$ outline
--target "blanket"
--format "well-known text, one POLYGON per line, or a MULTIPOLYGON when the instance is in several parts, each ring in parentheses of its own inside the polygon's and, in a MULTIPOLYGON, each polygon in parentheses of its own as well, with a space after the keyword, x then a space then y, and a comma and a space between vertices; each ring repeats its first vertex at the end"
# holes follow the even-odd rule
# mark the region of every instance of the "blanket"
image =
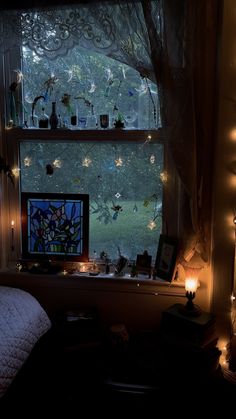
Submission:
POLYGON ((8 388, 16 375, 30 354, 37 341, 51 328, 51 322, 47 314, 37 300, 32 295, 25 291, 15 288, 0 286, 0 399, 8 388))

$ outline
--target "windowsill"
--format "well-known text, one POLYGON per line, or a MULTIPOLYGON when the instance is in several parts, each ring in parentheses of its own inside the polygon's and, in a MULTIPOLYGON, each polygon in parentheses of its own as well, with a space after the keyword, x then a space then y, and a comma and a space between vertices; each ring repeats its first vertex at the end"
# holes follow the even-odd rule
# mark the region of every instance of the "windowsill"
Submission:
POLYGON ((96 139, 100 139, 106 141, 118 140, 141 141, 145 141, 147 135, 151 135, 151 140, 160 142, 164 141, 164 134, 162 128, 156 129, 141 130, 137 129, 120 129, 116 128, 98 129, 79 129, 77 126, 75 129, 61 128, 53 130, 49 129, 28 128, 14 127, 10 128, 6 127, 6 132, 9 139, 11 138, 15 141, 23 139, 54 139, 52 138, 58 139, 75 140, 76 138, 81 139, 93 139, 96 135, 96 139))
POLYGON ((101 292, 103 291, 114 292, 146 294, 157 296, 158 295, 176 296, 185 297, 184 284, 182 281, 172 281, 171 283, 161 279, 151 279, 143 275, 133 278, 128 275, 122 276, 117 276, 113 274, 104 274, 102 273, 95 276, 88 273, 75 273, 71 274, 67 273, 51 274, 38 274, 27 272, 21 272, 14 270, 8 270, 1 273, 0 285, 5 285, 9 284, 12 286, 22 285, 23 282, 31 287, 68 288, 88 290, 101 292))
POLYGON ((184 282, 180 281, 176 281, 169 282, 160 278, 152 279, 147 276, 149 275, 142 274, 144 275, 140 274, 139 275, 135 277, 131 277, 130 274, 126 274, 121 276, 113 273, 106 274, 104 273, 95 274, 87 272, 78 272, 71 274, 67 274, 61 273, 57 275, 68 277, 79 279, 80 278, 90 278, 107 280, 116 281, 127 281, 131 283, 142 283, 154 285, 156 284, 171 287, 185 287, 185 286, 184 282))

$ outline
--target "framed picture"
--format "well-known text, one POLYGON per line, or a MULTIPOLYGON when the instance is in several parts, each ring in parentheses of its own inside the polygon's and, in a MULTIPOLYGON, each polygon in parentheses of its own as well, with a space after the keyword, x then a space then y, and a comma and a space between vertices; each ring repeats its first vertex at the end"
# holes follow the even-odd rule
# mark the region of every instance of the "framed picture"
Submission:
POLYGON ((35 193, 21 193, 21 216, 22 238, 22 258, 25 259, 63 261, 88 261, 89 219, 89 195, 83 194, 35 193))
POLYGON ((161 234, 159 240, 158 248, 157 253, 154 270, 154 277, 162 279, 171 282, 172 280, 175 268, 177 253, 178 246, 178 242, 177 238, 161 234))
POLYGON ((144 274, 148 274, 149 277, 151 277, 151 267, 152 257, 150 254, 149 256, 147 252, 142 253, 144 254, 138 254, 136 258, 136 267, 137 273, 144 274))

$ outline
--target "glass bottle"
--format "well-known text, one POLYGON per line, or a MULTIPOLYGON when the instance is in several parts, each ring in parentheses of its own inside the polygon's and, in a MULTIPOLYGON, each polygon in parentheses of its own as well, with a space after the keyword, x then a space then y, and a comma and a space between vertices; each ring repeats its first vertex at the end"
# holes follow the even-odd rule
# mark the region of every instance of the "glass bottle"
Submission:
POLYGON ((56 129, 58 124, 58 119, 56 111, 56 102, 52 102, 52 110, 49 121, 51 129, 56 129))
POLYGON ((45 109, 43 106, 42 111, 42 112, 39 118, 39 128, 48 128, 49 124, 49 118, 47 114, 45 113, 45 109))

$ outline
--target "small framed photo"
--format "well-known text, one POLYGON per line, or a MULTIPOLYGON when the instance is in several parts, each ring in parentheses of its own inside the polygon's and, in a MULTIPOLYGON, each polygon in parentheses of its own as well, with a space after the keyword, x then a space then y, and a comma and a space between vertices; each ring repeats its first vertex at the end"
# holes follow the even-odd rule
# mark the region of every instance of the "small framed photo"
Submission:
POLYGON ((154 269, 154 277, 162 279, 170 282, 172 281, 175 269, 176 261, 178 246, 178 240, 177 238, 161 234, 159 240, 158 248, 157 253, 154 269))
POLYGON ((136 258, 136 265, 137 273, 144 274, 148 274, 149 277, 151 277, 151 267, 152 257, 150 254, 149 256, 147 252, 142 253, 144 254, 138 254, 136 258))

